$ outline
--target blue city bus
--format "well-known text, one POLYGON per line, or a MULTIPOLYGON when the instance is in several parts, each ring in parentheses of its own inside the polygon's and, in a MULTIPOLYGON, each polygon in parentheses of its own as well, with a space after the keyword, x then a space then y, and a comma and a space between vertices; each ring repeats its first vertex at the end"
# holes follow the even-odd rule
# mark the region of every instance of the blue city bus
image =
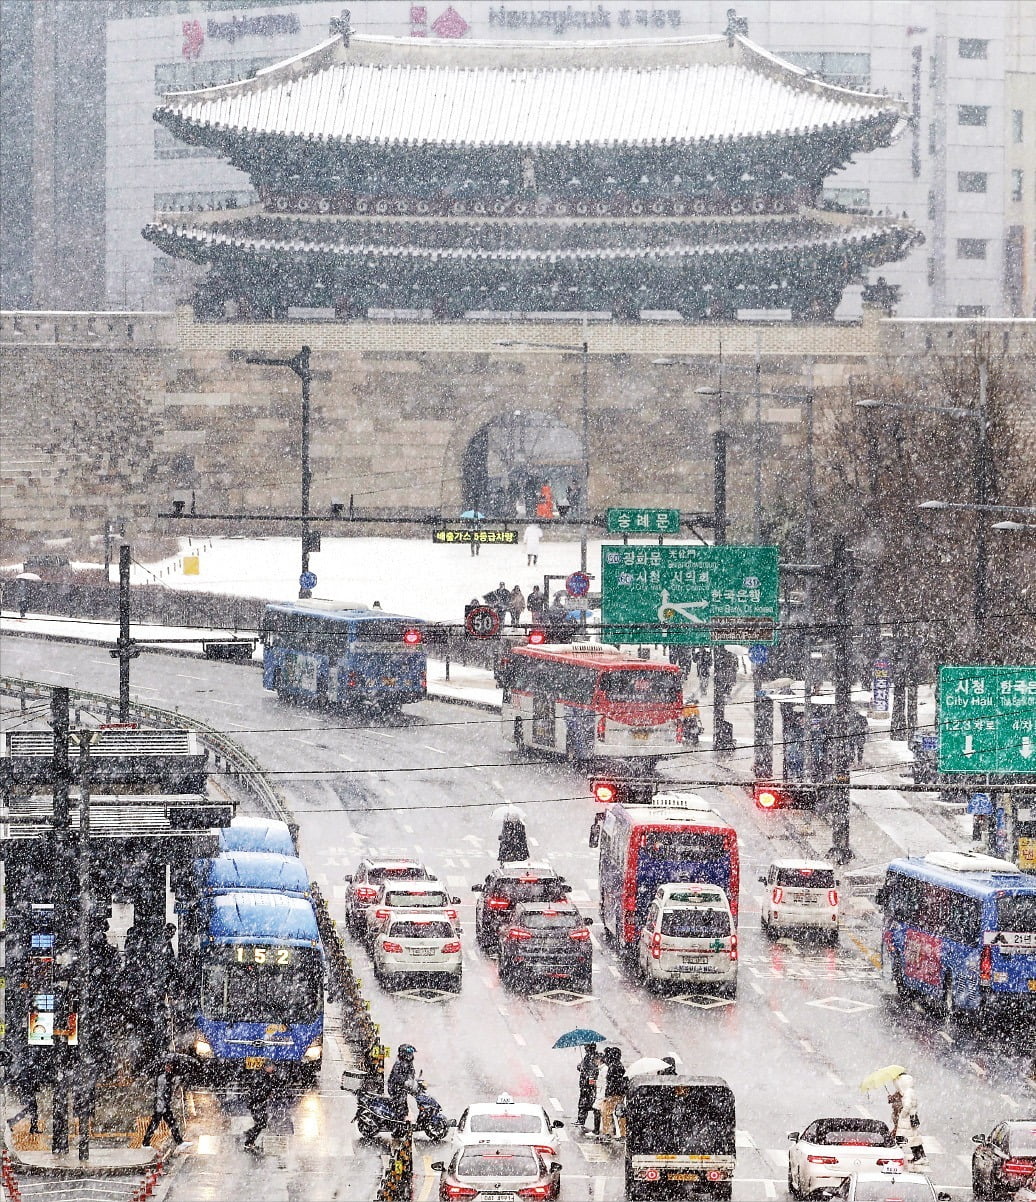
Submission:
POLYGON ((237 816, 232 819, 230 825, 219 830, 220 851, 265 852, 291 857, 296 856, 296 849, 289 826, 282 821, 250 816, 237 816))
POLYGON ((1010 1002, 1036 1008, 1036 876, 1021 871, 1010 862, 974 852, 946 852, 899 859, 890 864, 876 898, 883 911, 881 954, 883 980, 902 996, 916 994, 929 999, 947 1016, 967 1010, 981 1015, 1010 1002))
POLYGON ((195 862, 199 885, 203 893, 210 894, 258 890, 302 897, 310 897, 310 883, 305 867, 297 857, 267 852, 233 851, 195 862))
POLYGON ((193 1018, 195 1028, 191 1050, 208 1072, 223 1073, 260 1069, 270 1062, 304 1081, 312 1081, 318 1074, 322 1056, 324 993, 322 948, 313 906, 307 897, 261 890, 213 894, 202 899, 202 924, 199 954, 199 990, 193 1018))
POLYGON ((333 602, 292 602, 267 605, 263 620, 263 686, 283 699, 315 701, 331 705, 362 705, 393 711, 426 697, 426 657, 423 622, 414 618, 387 613, 379 609, 333 602))

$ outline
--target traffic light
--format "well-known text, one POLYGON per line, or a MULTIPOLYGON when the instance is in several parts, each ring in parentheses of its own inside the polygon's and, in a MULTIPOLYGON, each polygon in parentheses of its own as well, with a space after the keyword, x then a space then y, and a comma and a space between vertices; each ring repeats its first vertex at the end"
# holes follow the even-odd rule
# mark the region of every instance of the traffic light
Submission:
POLYGON ((788 803, 788 797, 778 784, 771 782, 757 782, 754 788, 753 794, 756 805, 762 809, 773 809, 784 808, 788 803))
POLYGON ((591 795, 597 804, 650 804, 654 797, 655 782, 651 780, 627 780, 608 778, 591 779, 591 795))
POLYGON ((591 785, 591 791, 594 801, 598 803, 611 803, 617 800, 619 789, 615 782, 607 780, 594 780, 591 785))
POLYGON ((533 628, 529 630, 527 641, 529 645, 541 645, 545 644, 547 640, 546 631, 541 628, 533 628))

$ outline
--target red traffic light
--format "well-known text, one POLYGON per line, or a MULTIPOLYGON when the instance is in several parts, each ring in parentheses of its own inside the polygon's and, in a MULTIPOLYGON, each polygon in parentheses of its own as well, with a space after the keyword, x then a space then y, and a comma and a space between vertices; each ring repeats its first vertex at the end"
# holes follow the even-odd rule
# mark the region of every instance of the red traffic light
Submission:
POLYGON ((546 643, 546 632, 542 629, 533 628, 529 632, 527 642, 531 645, 541 645, 546 643))
POLYGON ((783 808, 787 803, 787 796, 781 788, 772 782, 758 782, 754 789, 754 799, 757 806, 763 809, 770 809, 783 808))
POLYGON ((414 628, 407 628, 403 634, 403 643, 409 646, 415 646, 421 644, 423 637, 420 629, 414 628))
POLYGON ((596 803, 611 803, 617 800, 618 794, 618 788, 614 782, 603 780, 592 781, 591 789, 592 795, 596 803))

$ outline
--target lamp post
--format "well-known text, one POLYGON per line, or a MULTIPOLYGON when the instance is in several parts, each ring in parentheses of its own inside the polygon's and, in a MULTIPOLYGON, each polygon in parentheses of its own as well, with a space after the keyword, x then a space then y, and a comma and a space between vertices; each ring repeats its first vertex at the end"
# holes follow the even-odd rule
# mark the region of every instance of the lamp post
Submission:
POLYGON ((313 542, 310 525, 311 466, 310 461, 310 388, 312 377, 310 366, 311 348, 305 344, 298 354, 290 359, 261 356, 249 356, 245 360, 248 364, 269 366, 286 367, 293 371, 300 379, 302 408, 301 417, 301 565, 299 599, 312 598, 312 591, 305 583, 309 576, 309 557, 313 542))

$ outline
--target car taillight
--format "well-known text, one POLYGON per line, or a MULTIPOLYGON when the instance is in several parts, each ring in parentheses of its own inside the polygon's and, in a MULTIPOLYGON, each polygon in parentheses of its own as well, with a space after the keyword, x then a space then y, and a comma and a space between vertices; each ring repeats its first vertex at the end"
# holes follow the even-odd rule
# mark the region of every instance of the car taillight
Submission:
POLYGON ((441 1188, 440 1195, 441 1199, 447 1199, 451 1200, 460 1199, 472 1199, 477 1198, 479 1190, 473 1188, 448 1182, 444 1182, 441 1188))
POLYGON ((1016 1158, 1012 1158, 1005 1161, 1002 1166, 1002 1172, 1005 1176, 1015 1178, 1020 1182, 1032 1175, 1036 1166, 1033 1161, 1016 1158))
POLYGON ((606 718, 603 714, 598 717, 596 735, 597 739, 602 740, 606 738, 607 723, 606 718))
POLYGON ((517 1190, 517 1197, 525 1199, 545 1199, 549 1198, 554 1186, 550 1183, 544 1183, 546 1184, 534 1185, 517 1190))
POLYGON ((512 927, 507 930, 506 938, 508 941, 515 942, 525 941, 529 940, 533 937, 531 932, 525 928, 517 927, 512 927))
POLYGON ((379 920, 384 920, 388 918, 390 911, 387 909, 382 907, 375 910, 375 918, 379 920))
POLYGON ((879 1158, 875 1161, 878 1166, 893 1165, 902 1168, 904 1165, 904 1158, 879 1158))
POLYGON ((355 891, 357 900, 365 902, 371 902, 376 899, 377 893, 377 889, 366 886, 358 886, 355 891))
POLYGON ((770 783, 756 783, 754 790, 754 799, 758 807, 764 809, 782 808, 786 803, 786 797, 780 788, 770 783))
POLYGON ((839 897, 837 889, 829 889, 827 893, 827 899, 829 906, 834 907, 838 905, 839 897))
POLYGON ((623 925, 623 939, 626 944, 630 944, 635 943, 639 935, 639 930, 635 914, 628 914, 624 916, 623 925))
POLYGON ((392 953, 402 953, 403 949, 402 945, 396 942, 388 940, 382 940, 382 947, 385 952, 392 953))
POLYGON ((444 954, 456 954, 461 952, 461 942, 458 940, 446 942, 441 949, 444 954))
POLYGON ((656 932, 652 936, 650 946, 651 954, 654 959, 659 959, 661 954, 661 934, 656 932))
POLYGON ((492 896, 485 899, 487 908, 496 911, 503 911, 508 909, 510 904, 508 898, 496 896, 492 896))
POLYGON ((402 640, 406 646, 416 646, 421 644, 422 640, 422 634, 420 630, 415 628, 409 628, 403 634, 402 640))
POLYGON ((807 1155, 807 1161, 814 1164, 833 1165, 838 1163, 837 1157, 813 1154, 807 1155))
POLYGON ((589 942, 589 933, 588 929, 584 927, 580 927, 571 931, 569 937, 571 941, 585 942, 589 942))
POLYGON ((451 920, 456 921, 458 917, 458 911, 454 908, 446 908, 445 911, 446 914, 451 920))
POLYGON ((772 905, 780 905, 783 901, 783 889, 780 887, 774 887, 772 890, 772 905))
POLYGON ((992 978, 992 946, 987 944, 982 949, 980 954, 979 969, 979 975, 980 985, 990 985, 992 978))
POLYGON ((546 1158, 551 1158, 555 1155, 554 1148, 549 1145, 533 1145, 539 1154, 546 1158))
POLYGON ((534 628, 529 631, 526 642, 530 645, 542 645, 546 643, 546 632, 542 629, 534 628))
POLYGON ((729 953, 731 961, 738 961, 738 935, 732 934, 730 942, 730 949, 729 953))
POLYGON ((359 682, 355 672, 349 672, 347 679, 347 688, 356 688, 359 682))

